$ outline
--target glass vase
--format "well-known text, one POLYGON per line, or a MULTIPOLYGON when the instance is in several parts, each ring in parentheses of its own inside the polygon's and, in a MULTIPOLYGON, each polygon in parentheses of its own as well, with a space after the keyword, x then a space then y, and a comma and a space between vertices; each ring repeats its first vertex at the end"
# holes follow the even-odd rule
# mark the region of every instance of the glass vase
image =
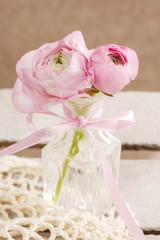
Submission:
MULTIPOLYGON (((57 136, 45 146, 42 150, 43 178, 43 183, 44 187, 43 194, 44 199, 51 201, 66 208, 73 208, 79 211, 87 211, 94 215, 99 216, 99 217, 107 212, 112 203, 103 174, 103 171, 100 157, 97 149, 90 136, 81 129, 77 128, 59 135, 57 136)), ((104 130, 92 130, 92 132, 101 146, 108 162, 111 168, 115 178, 118 184, 119 170, 119 164, 121 148, 120 140, 115 137, 110 133, 104 130)), ((96 98, 93 100, 83 99, 71 101, 67 103, 67 107, 75 114, 78 116, 82 116, 87 117, 94 112, 100 107, 101 101, 97 101, 96 98)))

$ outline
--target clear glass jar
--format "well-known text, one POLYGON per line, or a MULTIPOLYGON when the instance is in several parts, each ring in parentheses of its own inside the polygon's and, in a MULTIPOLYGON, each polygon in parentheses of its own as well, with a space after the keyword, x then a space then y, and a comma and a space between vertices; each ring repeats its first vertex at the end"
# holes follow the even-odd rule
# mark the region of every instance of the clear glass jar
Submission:
MULTIPOLYGON (((43 193, 44 199, 56 202, 58 205, 62 205, 66 208, 73 208, 79 211, 87 211, 97 216, 100 216, 106 212, 112 203, 105 181, 103 174, 103 171, 99 154, 97 149, 90 136, 81 129, 74 129, 57 136, 42 149, 43 178, 44 188, 43 193), (72 143, 76 140, 75 135, 79 139, 76 146, 72 143), (75 152, 71 155, 71 148, 75 152)), ((93 130, 92 132, 100 144, 108 161, 117 182, 118 182, 119 172, 119 164, 121 148, 121 141, 105 130, 93 130)), ((79 116, 81 115, 87 117, 100 107, 101 102, 96 99, 92 100, 78 99, 67 103, 67 107, 75 114, 79 116)))

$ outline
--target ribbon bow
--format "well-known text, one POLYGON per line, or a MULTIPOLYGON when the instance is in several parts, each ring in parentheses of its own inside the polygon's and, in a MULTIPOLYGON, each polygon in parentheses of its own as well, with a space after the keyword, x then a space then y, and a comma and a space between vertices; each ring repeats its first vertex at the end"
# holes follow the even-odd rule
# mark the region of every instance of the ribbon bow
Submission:
MULTIPOLYGON (((100 156, 102 163, 103 171, 104 175, 110 194, 115 205, 121 217, 125 223, 128 229, 136 240, 147 240, 146 236, 144 235, 142 231, 137 225, 131 214, 128 209, 123 199, 123 197, 116 183, 113 175, 102 149, 100 145, 92 133, 90 129, 95 128, 101 129, 105 129, 111 131, 117 131, 129 128, 134 125, 134 113, 131 111, 126 112, 111 116, 106 117, 104 118, 100 118, 102 111, 102 105, 96 113, 89 118, 85 118, 82 116, 76 116, 63 104, 63 108, 65 117, 60 116, 48 110, 44 111, 43 113, 58 117, 66 121, 66 122, 54 125, 48 126, 42 129, 37 130, 33 134, 26 138, 0 151, 0 157, 14 153, 22 150, 39 143, 47 139, 51 136, 70 130, 74 128, 81 128, 89 134, 96 146, 100 156)), ((29 126, 33 131, 35 128, 32 119, 32 114, 28 114, 27 121, 29 126)))

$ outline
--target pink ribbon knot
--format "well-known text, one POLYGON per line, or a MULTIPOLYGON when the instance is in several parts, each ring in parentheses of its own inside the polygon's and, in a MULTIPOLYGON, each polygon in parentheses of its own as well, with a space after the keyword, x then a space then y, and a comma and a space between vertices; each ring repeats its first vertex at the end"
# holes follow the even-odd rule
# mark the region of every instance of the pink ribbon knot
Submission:
POLYGON ((82 116, 76 116, 75 120, 77 123, 77 128, 82 128, 83 129, 86 125, 88 120, 82 116))

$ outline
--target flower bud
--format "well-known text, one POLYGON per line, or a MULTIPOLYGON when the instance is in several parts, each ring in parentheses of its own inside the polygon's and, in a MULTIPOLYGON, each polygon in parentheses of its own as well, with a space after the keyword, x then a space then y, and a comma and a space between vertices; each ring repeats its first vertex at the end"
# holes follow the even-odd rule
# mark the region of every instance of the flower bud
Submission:
POLYGON ((95 49, 92 53, 90 58, 91 60, 91 64, 93 68, 94 72, 94 77, 92 81, 92 85, 103 92, 107 94, 113 94, 120 91, 122 88, 132 80, 134 80, 137 75, 138 71, 138 58, 136 52, 131 49, 127 47, 115 45, 111 44, 111 45, 100 46, 95 49))

